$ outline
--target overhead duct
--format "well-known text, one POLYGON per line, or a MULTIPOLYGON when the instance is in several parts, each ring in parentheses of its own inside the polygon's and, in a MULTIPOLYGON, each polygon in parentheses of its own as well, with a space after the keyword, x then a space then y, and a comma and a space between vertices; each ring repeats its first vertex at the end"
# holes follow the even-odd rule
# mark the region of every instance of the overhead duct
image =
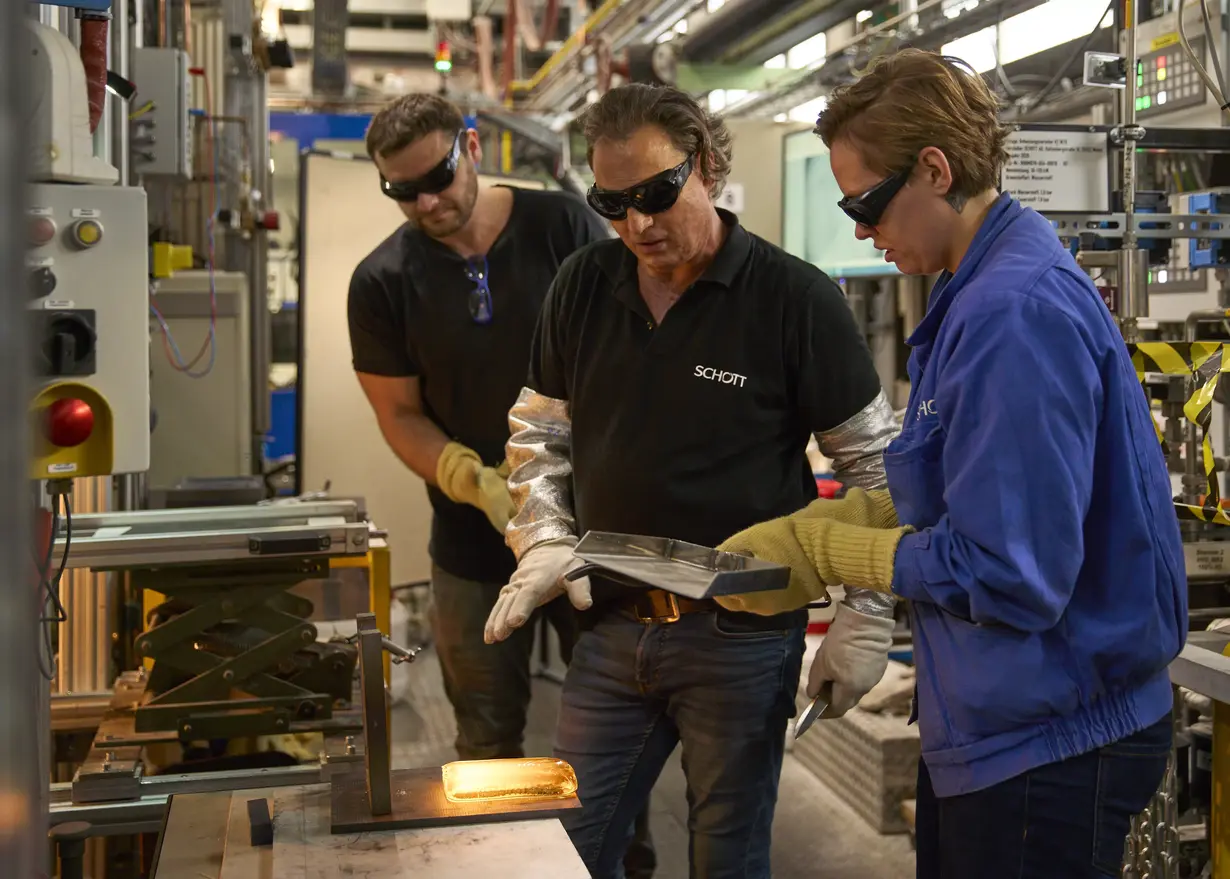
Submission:
POLYGON ((725 5, 704 22, 689 37, 683 49, 685 59, 692 61, 760 63, 786 51, 804 40, 853 18, 868 5, 867 0, 742 0, 737 3, 725 5))
POLYGON ((799 70, 797 76, 776 89, 753 96, 726 109, 726 114, 734 117, 753 116, 771 116, 828 93, 837 85, 848 81, 878 53, 887 52, 907 44, 912 47, 938 51, 946 44, 995 24, 1004 19, 1044 4, 1048 0, 986 0, 954 17, 935 18, 920 32, 904 35, 899 27, 915 14, 923 13, 940 5, 941 0, 928 0, 919 3, 916 9, 900 15, 862 33, 843 45, 830 46, 826 58, 807 68, 799 70))

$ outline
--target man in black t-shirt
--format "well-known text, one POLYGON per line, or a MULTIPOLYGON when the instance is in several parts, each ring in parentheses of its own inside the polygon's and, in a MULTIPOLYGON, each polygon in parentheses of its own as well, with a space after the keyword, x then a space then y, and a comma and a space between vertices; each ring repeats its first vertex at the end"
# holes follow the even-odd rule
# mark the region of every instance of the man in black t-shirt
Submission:
MULTIPOLYGON (((627 85, 607 92, 583 118, 595 182, 589 204, 612 222, 622 241, 603 241, 577 253, 563 264, 542 309, 526 386, 510 414, 509 483, 519 510, 505 533, 520 563, 488 621, 486 637, 495 644, 516 634, 538 604, 564 592, 585 617, 561 698, 556 753, 575 768, 582 807, 560 817, 594 879, 615 879, 634 823, 670 753, 680 745, 687 780, 690 875, 699 879, 769 879, 770 837, 788 718, 792 715, 804 648, 805 610, 757 615, 729 601, 691 600, 657 588, 632 588, 596 574, 573 581, 563 578, 580 564, 572 550, 585 532, 604 531, 674 539, 714 547, 753 524, 796 512, 818 495, 804 450, 813 434, 845 486, 883 487, 883 451, 897 429, 865 342, 837 285, 815 268, 750 233, 713 203, 730 171, 731 139, 726 126, 678 89, 627 85)), ((893 626, 893 599, 867 590, 847 590, 809 679, 832 687, 829 717, 853 706, 884 674, 893 626)))
MULTIPOLYGON (((433 625, 445 686, 458 722, 457 751, 465 760, 520 756, 530 688, 531 631, 495 649, 483 643, 483 624, 516 563, 502 536, 513 510, 502 464, 508 432, 507 414, 525 380, 532 335, 542 301, 561 262, 581 246, 609 237, 605 227, 581 200, 564 193, 480 186, 476 166, 482 156, 478 137, 454 106, 438 96, 415 94, 398 99, 373 117, 366 146, 379 172, 382 191, 399 204, 408 221, 362 261, 352 276, 348 306, 353 365, 387 442, 402 461, 425 481, 434 512, 431 534, 433 625)), ((571 652, 573 613, 565 601, 545 608, 560 634, 562 652, 571 652)))

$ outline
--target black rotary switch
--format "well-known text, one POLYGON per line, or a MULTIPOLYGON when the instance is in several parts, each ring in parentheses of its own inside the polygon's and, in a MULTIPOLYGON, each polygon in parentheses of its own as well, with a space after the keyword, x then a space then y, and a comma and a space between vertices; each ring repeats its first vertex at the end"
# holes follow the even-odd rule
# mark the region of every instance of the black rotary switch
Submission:
POLYGON ((36 299, 48 296, 56 289, 57 279, 53 271, 46 266, 32 270, 29 279, 31 297, 36 299))

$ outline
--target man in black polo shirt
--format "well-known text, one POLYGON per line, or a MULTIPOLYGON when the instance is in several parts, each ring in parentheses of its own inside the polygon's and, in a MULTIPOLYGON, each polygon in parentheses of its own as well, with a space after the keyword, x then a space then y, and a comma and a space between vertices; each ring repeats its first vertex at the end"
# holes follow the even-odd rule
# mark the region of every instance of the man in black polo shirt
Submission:
MULTIPOLYGON (((578 199, 563 193, 480 186, 475 165, 482 157, 477 132, 467 129, 460 111, 439 96, 415 94, 398 99, 373 117, 366 146, 378 169, 384 193, 398 202, 408 221, 365 258, 354 272, 349 293, 349 325, 354 367, 390 448, 425 482, 434 512, 431 535, 433 624, 446 690, 458 722, 457 752, 466 760, 520 756, 530 690, 531 629, 496 650, 483 644, 483 623, 516 565, 502 535, 513 509, 501 463, 508 434, 507 413, 523 383, 534 328, 544 296, 561 262, 584 244, 610 237, 599 219, 578 199)), ((573 614, 565 601, 548 607, 565 653, 571 649, 573 614)))
MULTIPOLYGON (((636 816, 670 753, 681 742, 689 796, 692 876, 755 879, 770 876, 769 843, 787 721, 793 715, 807 612, 758 617, 654 590, 631 590, 600 579, 565 581, 577 537, 590 530, 660 536, 713 546, 750 525, 798 510, 817 497, 804 449, 813 433, 846 485, 883 486, 882 451, 896 431, 890 407, 842 293, 823 273, 740 228, 735 217, 713 206, 730 168, 731 142, 727 128, 680 91, 632 85, 609 91, 584 117, 595 184, 589 204, 612 221, 622 240, 594 244, 565 261, 548 296, 535 336, 528 383, 510 414, 510 488, 519 508, 506 534, 520 564, 487 623, 487 640, 497 643, 521 626, 538 604, 563 593, 587 613, 562 694, 556 753, 576 768, 583 807, 562 819, 593 877, 615 877, 636 816)), ((818 669, 848 708, 882 676, 893 623, 891 598, 849 589, 818 669)))

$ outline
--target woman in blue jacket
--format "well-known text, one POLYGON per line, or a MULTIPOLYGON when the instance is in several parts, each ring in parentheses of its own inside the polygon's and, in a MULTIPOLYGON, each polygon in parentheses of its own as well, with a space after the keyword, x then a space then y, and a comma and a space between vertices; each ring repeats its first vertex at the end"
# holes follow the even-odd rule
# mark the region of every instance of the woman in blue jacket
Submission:
MULTIPOLYGON (((909 338, 912 391, 902 432, 884 455, 889 494, 851 501, 896 514, 897 528, 863 527, 831 514, 837 501, 819 501, 795 517, 755 526, 725 544, 790 564, 796 573, 789 596, 841 584, 888 591, 911 602, 917 674, 916 714, 923 746, 916 807, 919 879, 986 879, 1118 876, 1131 816, 1143 809, 1162 778, 1171 746, 1172 689, 1167 670, 1187 632, 1186 575, 1168 475, 1146 400, 1117 327, 1092 284, 1062 247, 1050 223, 997 188, 1007 153, 996 101, 981 79, 956 60, 908 49, 889 57, 831 98, 816 130, 831 151, 831 166, 859 240, 870 239, 904 274, 940 274, 921 323, 909 338)), ((768 596, 747 596, 728 605, 763 612, 768 596)), ((814 696, 830 672, 813 672, 808 691, 814 696)))

